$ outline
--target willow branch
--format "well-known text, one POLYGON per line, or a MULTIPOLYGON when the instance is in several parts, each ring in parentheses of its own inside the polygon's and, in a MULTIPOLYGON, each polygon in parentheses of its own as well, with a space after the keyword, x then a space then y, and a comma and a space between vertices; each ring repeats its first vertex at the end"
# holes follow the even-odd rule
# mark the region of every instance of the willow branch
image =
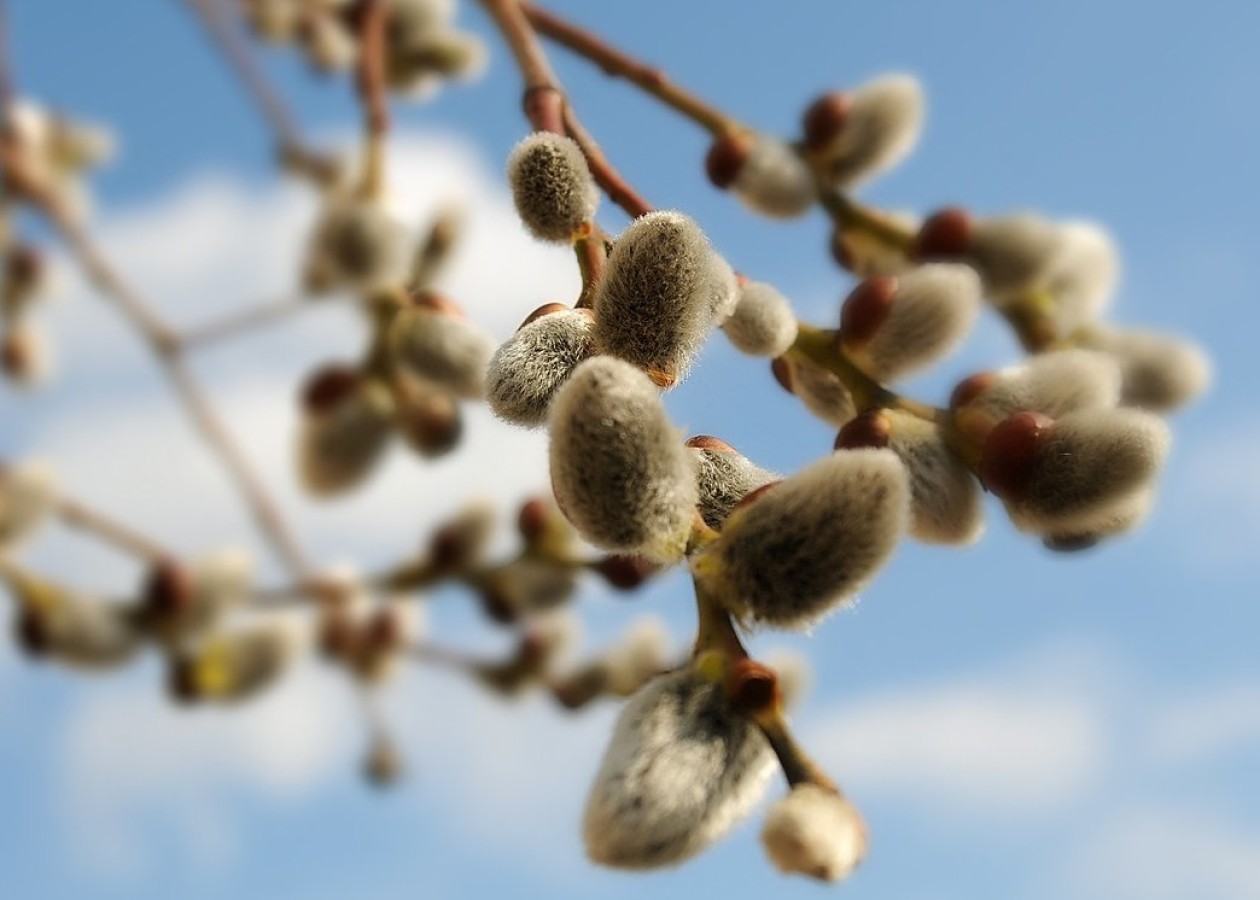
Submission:
POLYGON ((311 308, 316 304, 306 298, 296 297, 261 303, 255 306, 229 313, 181 332, 177 342, 185 351, 220 342, 280 321, 311 308))

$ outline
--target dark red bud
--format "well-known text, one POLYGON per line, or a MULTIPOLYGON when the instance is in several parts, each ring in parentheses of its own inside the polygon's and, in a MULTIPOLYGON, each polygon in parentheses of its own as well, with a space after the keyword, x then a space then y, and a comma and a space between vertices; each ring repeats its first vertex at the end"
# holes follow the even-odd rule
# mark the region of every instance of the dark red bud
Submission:
POLYGON ((1013 414, 994 427, 986 439, 983 447, 980 468, 981 479, 986 488, 1004 500, 1017 501, 1023 496, 1038 461, 1038 447, 1044 434, 1053 424, 1053 419, 1038 412, 1024 411, 1013 414))
POLYGON ((479 592, 479 598, 482 611, 490 620, 502 625, 511 625, 517 622, 519 618, 519 610, 510 600, 508 594, 496 585, 484 585, 479 592))
POLYGON ((527 543, 531 543, 542 537, 546 532, 548 523, 552 516, 552 505, 546 500, 542 498, 532 498, 523 504, 518 514, 517 524, 518 532, 527 543))
POLYGON ((856 263, 846 238, 846 233, 842 226, 837 226, 832 230, 829 243, 831 255, 840 267, 848 271, 853 271, 856 263))
POLYGON ((195 703, 201 699, 194 676, 194 666, 191 661, 184 659, 172 659, 168 666, 166 684, 169 697, 176 702, 185 705, 195 703))
POLYGON ((840 319, 840 335, 847 344, 856 345, 864 344, 872 339, 886 320, 895 301, 899 281, 894 276, 872 276, 859 283, 843 302, 840 319))
POLYGON ((638 587, 658 571, 658 566, 641 556, 616 554, 607 556, 597 565, 596 569, 609 585, 619 590, 628 591, 638 587))
POLYGON ((921 261, 957 259, 966 255, 970 250, 973 224, 972 217, 965 209, 950 207, 934 213, 924 221, 916 237, 913 252, 914 258, 921 261))
POLYGON ((771 365, 771 372, 778 384, 786 391, 790 394, 793 393, 791 367, 789 362, 783 357, 777 357, 772 360, 771 365))
POLYGON ((684 444, 689 448, 729 453, 737 453, 736 449, 721 439, 707 435, 700 435, 688 439, 684 444))
POLYGON ((818 151, 823 150, 839 136, 847 124, 853 105, 852 95, 842 91, 835 91, 820 96, 808 107, 803 117, 803 134, 806 146, 811 150, 818 151))
POLYGON ((5 373, 15 378, 22 378, 31 368, 33 361, 28 342, 23 339, 22 331, 15 331, 4 335, 3 342, 0 346, 0 365, 5 373))
POLYGON ((1072 535, 1047 535, 1043 537, 1042 542, 1045 547, 1051 551, 1065 553, 1077 552, 1089 549, 1097 545, 1101 539, 1100 535, 1087 533, 1072 535))
POLYGON ((430 290, 422 290, 410 295, 409 300, 413 306, 439 313, 450 315, 457 318, 466 318, 465 314, 462 308, 446 296, 430 290))
POLYGON ((147 611, 160 617, 170 617, 177 616, 189 610, 194 601, 195 593, 192 577, 187 568, 176 560, 167 559, 159 562, 149 571, 143 590, 143 602, 147 611))
POLYGON ((991 372, 982 372, 970 376, 957 384, 952 393, 949 405, 951 409, 958 409, 968 405, 984 394, 991 386, 996 376, 991 372))
POLYGON ((22 648, 30 655, 34 657, 42 657, 48 654, 50 648, 51 636, 45 622, 38 616, 28 612, 22 612, 16 618, 13 625, 15 639, 22 648))
POLYGON ((733 708, 745 712, 755 712, 772 709, 779 703, 780 695, 777 676, 774 670, 765 665, 750 659, 742 659, 733 666, 727 685, 728 692, 733 708))
POLYGON ((357 391, 362 380, 362 375, 356 368, 343 364, 334 363, 324 365, 318 369, 308 378, 301 391, 301 406, 309 414, 318 415, 330 412, 348 399, 357 391))
POLYGON ((737 179, 751 151, 752 139, 744 133, 732 133, 728 132, 719 136, 710 147, 705 160, 705 169, 710 181, 717 187, 724 190, 729 188, 737 179))
POLYGON ((518 329, 518 331, 535 321, 545 316, 560 312, 566 311, 570 309, 567 305, 556 302, 550 302, 540 306, 531 312, 522 322, 518 329))

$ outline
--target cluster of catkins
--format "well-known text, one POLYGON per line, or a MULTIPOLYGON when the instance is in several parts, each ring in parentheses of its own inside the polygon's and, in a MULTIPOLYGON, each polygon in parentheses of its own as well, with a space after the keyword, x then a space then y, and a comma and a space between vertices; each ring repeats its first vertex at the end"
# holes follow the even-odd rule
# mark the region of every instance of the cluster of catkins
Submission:
MULTIPOLYGON (((474 77, 484 67, 485 47, 475 35, 455 28, 455 0, 384 0, 387 20, 384 47, 384 73, 389 89, 410 95, 428 94, 437 89, 445 79, 474 77)), ((321 71, 345 71, 355 66, 360 54, 360 18, 366 5, 365 0, 239 0, 253 33, 267 42, 296 45, 312 66, 321 71)))
MULTIPOLYGON (((1115 279, 1114 251, 1102 230, 1083 224, 1057 225, 1026 215, 977 219, 950 209, 917 224, 859 208, 843 191, 903 158, 919 131, 923 105, 915 81, 898 75, 819 100, 806 112, 803 139, 793 144, 742 130, 718 136, 706 162, 711 179, 768 216, 799 215, 817 203, 836 209, 838 257, 864 277, 843 303, 835 329, 799 324, 786 298, 772 286, 736 274, 692 220, 679 212, 649 211, 608 240, 593 222, 599 194, 579 146, 567 137, 536 132, 514 148, 506 167, 519 215, 535 238, 603 251, 602 266, 584 267, 587 282, 576 308, 552 302, 536 310, 492 358, 485 388, 491 408, 507 422, 549 429, 551 482, 559 507, 582 536, 602 549, 642 555, 664 566, 686 561, 701 599, 746 628, 807 629, 855 597, 890 557, 904 534, 932 543, 968 544, 983 532, 983 489, 999 497, 1014 524, 1056 549, 1075 549, 1134 527, 1148 511, 1169 433, 1160 415, 1201 391, 1207 366, 1197 349, 1162 337, 1109 330, 1096 321, 1115 279), (740 351, 772 358, 779 382, 838 430, 833 454, 786 479, 757 465, 716 437, 680 438, 659 397, 683 378, 710 333, 719 327, 740 351), (943 358, 964 339, 985 298, 1012 321, 1034 355, 1024 364, 967 378, 940 409, 899 395, 892 385, 943 358)), ((724 834, 751 809, 778 754, 792 790, 768 815, 762 839, 779 868, 833 880, 846 876, 865 854, 865 827, 847 800, 826 778, 803 776, 786 762, 771 727, 737 702, 730 685, 731 659, 717 665, 700 639, 693 661, 646 684, 624 708, 588 800, 584 834, 591 859, 622 868, 647 868, 686 860, 724 834)))
MULTIPOLYGON (((82 179, 86 171, 104 163, 113 153, 113 143, 108 133, 99 127, 78 122, 28 100, 16 100, 8 105, 0 136, 26 181, 20 189, 41 191, 72 219, 82 219, 88 212, 89 196, 82 179)), ((49 270, 40 251, 17 235, 16 212, 22 198, 0 177, 0 372, 13 383, 24 387, 40 382, 52 368, 49 349, 31 314, 48 289, 49 270)))

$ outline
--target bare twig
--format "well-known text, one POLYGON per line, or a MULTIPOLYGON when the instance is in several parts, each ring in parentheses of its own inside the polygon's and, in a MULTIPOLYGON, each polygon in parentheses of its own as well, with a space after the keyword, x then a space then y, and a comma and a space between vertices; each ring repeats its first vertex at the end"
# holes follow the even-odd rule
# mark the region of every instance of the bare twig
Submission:
POLYGON ((232 312, 184 331, 180 334, 178 342, 185 351, 220 342, 275 323, 318 305, 307 298, 295 297, 265 302, 238 311, 232 312))

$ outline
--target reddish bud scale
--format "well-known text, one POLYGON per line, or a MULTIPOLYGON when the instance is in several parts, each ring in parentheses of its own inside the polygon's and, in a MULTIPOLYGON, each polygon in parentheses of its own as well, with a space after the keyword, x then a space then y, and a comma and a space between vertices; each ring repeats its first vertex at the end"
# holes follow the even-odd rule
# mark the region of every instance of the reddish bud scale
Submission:
POLYGON ((813 151, 822 151, 840 135, 847 123, 853 107, 852 95, 842 91, 835 91, 820 96, 808 107, 803 117, 803 134, 806 146, 813 151))
POLYGON ((718 188, 726 190, 736 181, 752 149, 752 139, 747 135, 740 133, 724 133, 717 138, 711 146, 706 156, 705 167, 709 180, 718 188))
POLYGON ((546 500, 539 498, 532 498, 522 505, 517 518, 517 524, 518 532, 526 542, 533 542, 545 534, 547 524, 550 517, 550 505, 546 500))
POLYGON ((456 525, 440 527, 432 536, 430 542, 431 561, 436 566, 443 569, 453 569, 458 567, 466 561, 469 549, 464 535, 456 525))
POLYGON ((957 259, 966 255, 970 249, 972 228, 972 218, 968 212, 960 208, 949 207, 932 214, 923 223, 916 237, 913 252, 914 259, 921 261, 957 259))
POLYGON ((956 410, 968 405, 986 392, 991 386, 995 379, 995 374, 991 372, 982 372, 970 376, 957 384, 951 395, 949 403, 950 409, 956 410))
POLYGON ((896 297, 899 281, 893 276, 876 276, 863 280, 848 296, 841 307, 840 336, 849 345, 861 345, 871 340, 888 317, 896 297))
POLYGON ((23 611, 16 619, 14 623, 14 635, 17 642, 28 655, 39 658, 47 655, 50 649, 50 636, 46 625, 39 617, 23 611))
POLYGON ((861 414, 842 427, 836 437, 833 447, 836 451, 863 448, 885 448, 889 446, 892 433, 892 423, 885 411, 880 409, 872 409, 861 414))
POLYGON ((750 659, 744 659, 735 664, 726 684, 732 707, 744 713, 755 713, 774 709, 781 701, 778 679, 774 669, 750 659))
POLYGON ((846 233, 843 227, 838 226, 832 230, 829 241, 829 247, 832 257, 839 266, 847 271, 854 271, 856 261, 846 239, 846 233))
POLYGON ((1017 502, 1024 493, 1037 461, 1037 448, 1047 429, 1053 425, 1053 419, 1040 413, 1025 411, 1010 416, 997 425, 990 433, 983 447, 980 468, 980 477, 986 488, 1004 500, 1017 502))
POLYGON ((396 611, 390 608, 384 608, 377 611, 367 623, 364 632, 365 642, 372 651, 379 653, 387 653, 400 647, 403 639, 403 628, 396 611))
POLYGON ((192 666, 188 661, 175 659, 171 662, 168 668, 166 683, 169 698, 182 705, 187 705, 199 701, 201 697, 197 689, 192 666))
POLYGON ((658 567, 642 556, 620 554, 607 555, 595 568, 609 585, 619 590, 628 591, 636 588, 657 572, 658 567))
POLYGON ((161 616, 176 616, 185 611, 191 606, 194 598, 194 588, 191 576, 186 568, 176 560, 161 560, 150 570, 143 591, 143 605, 147 612, 161 616))
POLYGON ((718 438, 707 435, 700 435, 688 439, 684 444, 689 448, 722 452, 728 452, 732 453, 737 452, 734 447, 718 438))
POLYGON ((466 315, 460 306, 445 296, 436 292, 426 290, 411 294, 408 299, 414 307, 425 309, 463 319, 466 315))
POLYGON ((357 631, 347 615, 342 611, 329 609, 325 614, 321 623, 318 636, 318 643, 321 650, 325 655, 333 659, 346 659, 352 655, 357 639, 357 631))
POLYGON ((793 393, 791 369, 790 365, 784 357, 777 357, 771 361, 771 372, 777 383, 789 394, 793 393))
POLYGON ((540 306, 527 315, 518 327, 517 331, 519 331, 535 321, 548 315, 569 310, 571 308, 564 304, 556 302, 550 302, 540 306))
POLYGON ((309 377, 301 391, 301 406, 306 412, 315 415, 329 412, 346 400, 357 390, 362 378, 361 373, 351 366, 340 364, 328 364, 319 369, 309 377))
POLYGON ((518 610, 509 600, 505 593, 498 586, 488 585, 480 588, 478 596, 483 613, 492 621, 501 625, 510 625, 515 623, 519 617, 518 610))
POLYGON ((31 356, 27 342, 22 339, 22 332, 14 331, 4 335, 3 342, 0 346, 0 365, 8 375, 19 378, 31 368, 31 356))

